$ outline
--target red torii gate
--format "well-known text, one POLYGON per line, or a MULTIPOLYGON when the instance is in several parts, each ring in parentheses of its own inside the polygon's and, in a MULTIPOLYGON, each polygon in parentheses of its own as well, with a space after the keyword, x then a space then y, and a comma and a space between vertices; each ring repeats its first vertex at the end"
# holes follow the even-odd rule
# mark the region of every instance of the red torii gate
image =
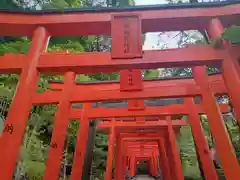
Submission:
MULTIPOLYGON (((158 148, 157 146, 158 152, 162 152, 161 155, 162 162, 160 164, 162 165, 163 171, 165 170, 164 174, 166 179, 170 179, 168 171, 170 167, 166 167, 166 163, 169 163, 165 156, 166 152, 165 151, 166 147, 165 147, 163 142, 164 131, 167 131, 168 122, 163 120, 151 122, 152 126, 150 132, 145 130, 135 134, 129 133, 121 133, 123 129, 125 132, 127 127, 129 132, 131 127, 133 129, 137 127, 140 128, 148 128, 150 127, 145 125, 150 122, 147 121, 139 123, 135 122, 135 126, 130 122, 119 122, 119 125, 117 125, 118 121, 114 121, 110 122, 106 122, 106 121, 97 123, 100 130, 109 131, 110 135, 109 136, 109 145, 108 143, 109 148, 107 164, 106 176, 106 180, 112 179, 111 174, 112 171, 113 149, 115 142, 115 136, 117 136, 123 144, 117 146, 119 149, 121 146, 120 153, 116 155, 116 160, 115 179, 125 179, 121 176, 124 174, 124 171, 116 172, 120 169, 120 164, 125 164, 125 162, 122 163, 121 158, 122 156, 126 156, 126 159, 122 161, 128 160, 127 153, 123 153, 125 152, 130 148, 129 141, 144 140, 144 139, 150 141, 154 139, 160 142, 157 142, 158 148), (149 133, 155 136, 146 138, 149 133), (151 132, 159 132, 152 134, 151 132), (159 127, 164 127, 160 129, 159 127)), ((175 126, 175 131, 178 132, 180 127, 187 124, 185 120, 175 120, 171 122, 175 126)), ((151 169, 151 173, 156 176, 157 174, 157 169, 156 162, 157 164, 156 156, 153 156, 153 161, 151 165, 153 169, 151 169)), ((133 164, 132 163, 130 174, 133 175, 135 171, 133 164)), ((175 165, 171 164, 171 167, 175 165)), ((135 131, 136 133, 136 128, 135 131)))
MULTIPOLYGON (((166 132, 162 131, 159 131, 162 133, 151 133, 131 134, 120 134, 120 138, 119 141, 123 142, 119 145, 116 145, 122 149, 119 155, 117 152, 117 157, 120 159, 116 159, 116 164, 120 166, 120 164, 122 164, 121 158, 120 158, 123 154, 123 150, 122 148, 124 147, 123 143, 124 140, 129 141, 129 140, 134 141, 138 140, 143 141, 157 141, 158 143, 159 152, 162 159, 161 165, 163 170, 164 178, 167 179, 175 178, 179 179, 183 179, 183 177, 181 167, 181 162, 179 156, 178 151, 175 140, 175 134, 172 130, 171 124, 169 124, 166 132), (170 164, 175 173, 173 173, 173 172, 169 175, 170 164)), ((118 177, 120 176, 119 180, 120 179, 125 178, 121 176, 125 174, 120 170, 124 168, 116 167, 117 172, 115 172, 115 176, 118 177)), ((124 160, 124 155, 123 158, 124 160)))
MULTIPOLYGON (((85 102, 83 109, 74 114, 82 118, 78 137, 78 145, 76 149, 71 180, 80 179, 82 172, 83 154, 86 144, 86 136, 88 129, 88 119, 109 114, 104 110, 99 110, 97 115, 91 116, 95 111, 90 102, 109 100, 143 99, 148 98, 171 97, 188 97, 186 101, 188 108, 189 121, 193 129, 193 133, 197 146, 198 152, 203 154, 200 158, 202 162, 205 178, 211 180, 216 178, 214 171, 208 157, 206 142, 203 135, 195 136, 202 131, 198 116, 198 112, 191 97, 201 95, 203 99, 202 104, 209 120, 209 125, 216 142, 216 148, 220 157, 226 178, 230 180, 240 179, 238 163, 224 126, 219 107, 215 102, 214 89, 208 82, 208 78, 203 66, 210 65, 221 66, 223 79, 222 83, 227 87, 223 92, 229 95, 236 112, 237 119, 240 120, 240 74, 239 65, 236 60, 239 56, 239 47, 232 48, 225 41, 223 49, 217 49, 206 45, 194 46, 177 49, 158 51, 148 51, 142 52, 141 43, 141 33, 174 30, 207 29, 209 37, 218 38, 224 30, 224 25, 228 26, 234 24, 239 25, 240 5, 236 4, 208 8, 202 7, 160 10, 138 10, 127 12, 96 12, 72 13, 71 16, 64 14, 45 15, 0 13, 0 35, 7 36, 33 36, 31 46, 27 55, 14 54, 7 54, 0 57, 0 73, 21 73, 18 86, 5 123, 5 130, 0 139, 0 172, 2 180, 11 180, 13 173, 27 120, 32 104, 57 103, 59 107, 55 117, 55 125, 51 143, 58 142, 56 149, 54 145, 50 149, 44 180, 54 180, 58 178, 58 171, 66 133, 67 123, 73 113, 71 102, 85 102), (193 76, 197 86, 178 86, 178 91, 175 86, 170 87, 166 86, 161 89, 145 88, 143 83, 130 72, 121 77, 120 90, 110 91, 92 90, 81 94, 77 88, 75 91, 75 73, 111 72, 126 69, 137 69, 167 67, 177 67, 193 67, 193 76), (112 53, 75 53, 71 54, 61 53, 44 53, 49 37, 54 36, 74 35, 78 36, 85 35, 100 35, 104 34, 112 34, 112 53), (40 73, 65 73, 63 91, 57 92, 48 91, 42 94, 34 93, 40 73)), ((158 116, 157 112, 151 114, 151 108, 147 108, 141 111, 126 111, 122 109, 126 117, 141 116, 158 116)), ((176 179, 182 179, 179 163, 173 158, 176 172, 171 172, 171 175, 176 175, 176 179)), ((170 120, 167 128, 171 137, 169 141, 173 146, 178 156, 176 144, 173 142, 174 136, 170 120)), ((113 117, 115 113, 111 112, 107 117, 113 117)), ((172 114, 165 110, 164 116, 172 114)), ((171 161, 171 152, 167 152, 169 156, 171 161)))
POLYGON ((147 160, 144 158, 146 158, 150 159, 148 163, 149 172, 151 173, 151 176, 156 177, 158 173, 158 164, 157 160, 159 159, 158 148, 158 147, 153 145, 143 146, 145 145, 138 147, 130 147, 131 144, 129 142, 130 145, 127 145, 127 159, 128 157, 127 164, 127 168, 128 168, 130 172, 129 174, 132 178, 133 177, 136 175, 136 164, 140 162, 139 161, 143 160, 147 160))

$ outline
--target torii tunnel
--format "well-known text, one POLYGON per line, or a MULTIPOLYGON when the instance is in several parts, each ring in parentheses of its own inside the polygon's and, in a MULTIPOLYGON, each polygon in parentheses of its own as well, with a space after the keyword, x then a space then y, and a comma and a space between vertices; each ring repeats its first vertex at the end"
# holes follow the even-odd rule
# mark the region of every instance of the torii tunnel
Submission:
POLYGON ((89 122, 98 118, 104 119, 97 124, 99 130, 106 132, 109 136, 108 158, 105 179, 125 180, 127 168, 131 177, 135 176, 137 164, 141 161, 148 162, 150 176, 157 176, 160 171, 163 180, 183 180, 184 178, 176 137, 180 135, 180 128, 188 124, 190 125, 204 176, 206 180, 217 180, 218 177, 200 121, 200 114, 207 114, 208 122, 225 176, 227 180, 240 180, 239 164, 223 120, 222 113, 229 112, 228 105, 216 103, 216 95, 228 95, 235 112, 236 118, 240 124, 240 70, 239 65, 240 49, 239 45, 233 45, 222 39, 222 48, 217 48, 207 44, 191 45, 181 48, 162 50, 153 50, 143 51, 142 46, 142 33, 165 31, 206 30, 210 39, 220 38, 225 28, 235 25, 240 25, 240 2, 224 2, 196 4, 133 7, 129 8, 79 9, 60 11, 14 12, 0 11, 0 36, 32 36, 30 48, 28 54, 5 54, 0 57, 0 73, 19 73, 20 77, 15 95, 10 106, 3 133, 0 138, 0 180, 12 180, 30 110, 33 105, 48 104, 58 104, 58 109, 55 115, 54 127, 43 180, 58 180, 59 171, 69 120, 78 119, 81 123, 78 133, 70 180, 77 180, 82 179, 84 159, 89 131, 89 122), (112 39, 111 52, 83 52, 79 53, 57 52, 46 52, 48 41, 51 36, 87 36, 90 35, 111 35, 112 39), (192 69, 193 78, 179 78, 143 80, 141 71, 145 69, 170 68, 175 67, 188 67, 192 69), (75 83, 76 74, 90 74, 102 72, 120 72, 120 82, 75 83), (64 75, 64 82, 50 82, 50 89, 42 93, 36 92, 37 83, 41 74, 51 74, 64 75), (110 101, 123 101, 127 102, 127 107, 114 107, 110 108, 96 106, 95 102, 110 101), (153 100, 161 98, 180 98, 184 102, 162 106, 154 105, 153 100), (207 66, 221 68, 221 73, 209 76, 206 70, 207 66), (84 103, 82 108, 71 107, 73 103, 84 103), (197 104, 193 99, 197 97, 201 97, 197 104), (113 159, 115 166, 112 175, 113 159))

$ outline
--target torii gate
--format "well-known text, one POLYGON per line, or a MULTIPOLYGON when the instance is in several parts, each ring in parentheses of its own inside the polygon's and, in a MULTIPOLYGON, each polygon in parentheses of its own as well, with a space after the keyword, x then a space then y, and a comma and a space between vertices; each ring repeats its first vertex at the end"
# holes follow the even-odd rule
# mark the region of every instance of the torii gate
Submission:
MULTIPOLYGON (((177 49, 152 51, 142 51, 141 34, 145 32, 198 29, 207 29, 210 38, 219 38, 227 25, 239 25, 240 11, 240 4, 233 4, 224 2, 214 6, 207 4, 200 7, 196 5, 179 5, 178 9, 169 7, 168 8, 159 6, 153 7, 125 9, 116 13, 113 9, 101 10, 93 12, 87 10, 76 12, 56 14, 31 14, 0 12, 0 36, 32 36, 31 46, 27 55, 15 54, 6 54, 0 57, 0 73, 21 73, 17 90, 10 108, 3 133, 0 139, 0 172, 2 180, 11 180, 17 159, 28 116, 32 105, 52 103, 58 104, 58 110, 55 117, 54 128, 44 180, 57 180, 68 120, 74 117, 81 118, 81 125, 78 135, 78 141, 75 153, 71 180, 80 179, 82 174, 83 154, 85 150, 89 119, 94 118, 128 117, 167 116, 174 114, 189 115, 189 121, 191 125, 198 150, 206 179, 211 180, 217 179, 215 170, 209 158, 208 148, 201 127, 198 115, 199 110, 193 101, 192 96, 202 96, 202 112, 207 113, 210 128, 215 140, 217 151, 221 160, 226 179, 231 180, 240 179, 239 166, 223 122, 219 105, 215 101, 214 94, 228 94, 235 109, 237 119, 240 121, 240 72, 239 65, 236 60, 239 56, 239 46, 231 47, 223 40, 223 49, 216 49, 207 45, 195 45, 177 49), (112 52, 88 53, 45 53, 49 36, 63 36, 104 35, 112 35, 112 52), (186 108, 178 110, 178 106, 173 105, 174 112, 170 112, 165 108, 148 107, 131 110, 124 108, 117 109, 117 113, 103 108, 92 108, 91 103, 106 100, 134 100, 129 103, 132 108, 136 102, 142 104, 144 103, 138 99, 155 98, 165 98, 169 97, 185 97, 186 108), (181 84, 173 84, 169 86, 164 86, 157 82, 155 87, 151 86, 156 82, 142 82, 137 74, 141 71, 133 69, 143 69, 173 67, 192 67, 194 80, 189 84, 187 80, 181 80, 181 84), (110 90, 104 89, 103 85, 90 89, 86 88, 81 91, 75 83, 75 74, 121 71, 124 72, 119 84, 112 83, 111 87, 121 87, 110 90), (48 91, 41 94, 35 93, 39 73, 53 73, 65 75, 62 91, 48 91), (208 64, 222 68, 222 79, 219 85, 210 83, 205 68, 208 64), (73 102, 84 102, 84 108, 79 110, 71 108, 73 102), (152 85, 147 88, 147 84, 152 85)), ((176 145, 173 140, 175 136, 172 127, 172 122, 168 120, 168 132, 170 136, 169 142, 174 148, 174 154, 168 151, 169 159, 175 167, 175 172, 171 171, 170 175, 182 180, 181 168, 175 156, 179 156, 176 145)), ((152 140, 153 136, 148 138, 152 140)))
POLYGON ((129 170, 130 171, 129 175, 133 178, 136 174, 136 164, 140 162, 139 161, 147 160, 148 161, 148 165, 149 171, 151 174, 151 176, 156 177, 158 174, 158 164, 157 160, 159 159, 159 152, 157 144, 153 145, 148 143, 147 145, 141 142, 137 145, 139 146, 134 146, 131 144, 135 144, 132 142, 127 144, 127 167, 129 170))
MULTIPOLYGON (((158 142, 159 140, 165 138, 160 136, 167 136, 163 134, 167 130, 168 122, 163 120, 159 120, 161 121, 152 121, 148 122, 148 121, 138 123, 136 122, 130 123, 132 122, 119 122, 115 121, 111 122, 99 122, 98 125, 98 129, 106 131, 110 133, 109 138, 109 151, 107 163, 106 178, 108 180, 112 179, 111 174, 113 155, 113 148, 115 143, 114 139, 114 135, 121 139, 117 140, 123 142, 127 141, 132 140, 152 140, 151 137, 146 139, 146 135, 147 137, 149 132, 147 129, 142 130, 137 134, 135 133, 131 134, 121 134, 122 130, 126 131, 126 127, 128 132, 132 129, 136 128, 136 127, 141 128, 147 128, 151 127, 150 132, 159 132, 163 133, 162 135, 158 133, 157 134, 155 133, 154 139, 157 140, 159 148, 158 152, 162 152, 161 155, 162 162, 161 162, 163 169, 163 170, 167 168, 167 171, 162 173, 166 174, 166 179, 170 179, 169 174, 168 172, 170 167, 165 167, 167 162, 165 155, 163 155, 167 153, 163 150, 167 148, 162 144, 164 144, 162 141, 158 142), (149 123, 153 124, 152 125, 152 127, 146 125, 149 123), (119 134, 115 134, 116 132, 121 133, 119 134), (135 123, 135 126, 133 126, 133 123, 135 123), (160 129, 158 128, 163 127, 160 129), (122 138, 125 137, 124 139, 122 138)), ((117 147, 119 151, 119 147, 121 152, 116 154, 117 158, 116 161, 115 178, 123 179, 125 178, 120 175, 125 173, 122 172, 124 171, 116 172, 118 169, 119 171, 119 166, 117 166, 123 163, 120 161, 120 157, 125 156, 127 156, 121 153, 127 152, 124 150, 124 144, 119 144, 115 147, 117 147), (119 161, 121 162, 116 162, 119 161)), ((180 127, 183 125, 187 125, 185 120, 175 120, 172 122, 175 127, 176 125, 175 131, 178 132, 180 127)), ((154 157, 154 161, 152 162, 153 170, 150 172, 154 175, 157 175, 157 170, 157 166, 153 164, 157 164, 156 157, 154 157)), ((131 169, 131 175, 133 175, 135 171, 132 166, 131 169)), ((128 145, 125 148, 130 148, 128 145)), ((135 130, 136 133, 136 129, 135 130)))

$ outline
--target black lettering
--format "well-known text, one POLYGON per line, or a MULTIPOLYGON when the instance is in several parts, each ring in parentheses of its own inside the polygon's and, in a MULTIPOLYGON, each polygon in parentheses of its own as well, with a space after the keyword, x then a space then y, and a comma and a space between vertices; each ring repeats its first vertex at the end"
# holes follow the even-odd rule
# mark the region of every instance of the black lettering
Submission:
POLYGON ((14 128, 12 124, 6 124, 5 128, 4 128, 3 132, 7 132, 11 134, 13 133, 14 128))
POLYGON ((55 148, 53 149, 57 148, 57 143, 52 143, 51 146, 51 148, 55 148))

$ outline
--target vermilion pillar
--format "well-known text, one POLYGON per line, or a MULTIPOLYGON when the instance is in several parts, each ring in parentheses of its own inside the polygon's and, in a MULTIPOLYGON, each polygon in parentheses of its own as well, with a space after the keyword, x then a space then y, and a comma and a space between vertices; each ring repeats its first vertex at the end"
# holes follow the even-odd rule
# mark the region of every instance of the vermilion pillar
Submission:
POLYGON ((175 175, 176 175, 175 171, 173 167, 174 167, 174 163, 173 158, 171 146, 170 147, 169 143, 170 145, 168 132, 167 130, 165 136, 164 140, 165 138, 164 144, 165 142, 165 146, 164 146, 166 150, 166 154, 168 162, 169 167, 170 179, 175 179, 175 175))
POLYGON ((201 66, 198 66, 193 68, 193 73, 196 83, 200 88, 202 96, 202 103, 204 106, 205 110, 207 114, 209 126, 215 141, 217 151, 219 155, 224 171, 225 177, 229 180, 233 180, 240 179, 239 169, 239 165, 236 156, 234 152, 234 149, 230 141, 227 131, 225 127, 223 118, 218 105, 216 103, 216 99, 212 92, 210 87, 208 83, 207 73, 205 67, 201 66))
POLYGON ((113 125, 110 131, 108 143, 108 156, 107 160, 106 175, 105 180, 112 180, 112 164, 114 152, 115 138, 115 129, 114 125, 113 125))
POLYGON ((136 172, 135 165, 135 156, 130 156, 130 169, 129 167, 130 172, 130 176, 133 177, 135 176, 135 170, 136 172))
POLYGON ((154 176, 155 174, 155 172, 154 159, 152 155, 149 162, 151 162, 149 164, 150 168, 150 172, 151 176, 154 176))
POLYGON ((171 150, 171 154, 173 162, 172 167, 174 171, 175 175, 175 179, 178 180, 184 180, 184 176, 182 170, 180 155, 178 149, 176 142, 175 133, 173 129, 171 117, 167 116, 168 128, 167 132, 168 132, 169 147, 171 150))
POLYGON ((72 170, 71 180, 81 180, 82 178, 82 174, 84 159, 86 149, 86 145, 88 136, 89 124, 89 120, 85 113, 91 109, 92 107, 91 103, 84 103, 83 108, 83 115, 81 119, 80 120, 80 127, 78 131, 77 137, 75 150, 73 163, 72 170))
POLYGON ((24 136, 24 132, 32 104, 31 102, 32 98, 32 94, 33 94, 37 86, 38 81, 39 73, 36 67, 37 67, 39 58, 41 52, 45 50, 48 42, 48 35, 46 29, 42 27, 38 27, 34 32, 29 52, 27 55, 27 61, 25 66, 22 70, 18 84, 18 88, 17 89, 10 108, 7 119, 5 122, 5 128, 0 139, 0 168, 1 180, 12 180, 12 178, 17 159, 23 136, 24 136))
POLYGON ((53 132, 51 140, 50 149, 48 155, 48 159, 46 165, 46 169, 44 177, 45 180, 58 180, 58 179, 60 164, 62 158, 62 154, 64 150, 64 146, 67 133, 68 123, 68 119, 70 111, 71 105, 69 99, 71 95, 72 90, 75 83, 75 73, 71 72, 67 72, 66 74, 65 72, 64 82, 64 86, 62 92, 62 98, 59 103, 58 110, 55 115, 54 126, 53 132))
MULTIPOLYGON (((237 117, 237 119, 240 125, 240 98, 239 94, 240 90, 240 69, 239 64, 238 64, 236 59, 232 56, 228 50, 230 48, 228 43, 226 42, 228 41, 224 41, 224 48, 226 49, 226 53, 222 64, 222 69, 224 81, 226 86, 233 105, 237 117)), ((220 38, 223 32, 224 32, 224 28, 220 20, 218 19, 213 19, 212 21, 211 19, 209 26, 208 33, 211 38, 220 38)))
POLYGON ((153 152, 152 154, 153 162, 153 166, 154 168, 153 175, 151 176, 156 177, 158 173, 157 157, 157 156, 155 152, 153 152))
POLYGON ((201 123, 199 117, 198 113, 197 113, 195 105, 194 100, 193 98, 185 98, 185 103, 186 107, 189 111, 189 123, 191 127, 192 131, 192 132, 196 146, 197 149, 196 149, 199 155, 201 162, 204 174, 205 179, 208 180, 218 180, 218 176, 216 172, 214 164, 211 158, 210 153, 207 142, 206 141, 201 123))
POLYGON ((121 171, 122 174, 120 175, 121 179, 125 179, 126 177, 126 165, 127 157, 124 153, 122 157, 121 171))
POLYGON ((158 143, 160 160, 160 164, 162 175, 164 179, 165 180, 171 180, 170 169, 171 167, 169 165, 169 157, 168 159, 167 154, 165 146, 165 140, 163 139, 164 140, 159 140, 158 143))
POLYGON ((131 162, 130 157, 128 154, 127 158, 128 160, 127 161, 127 165, 130 170, 130 160, 131 162))
POLYGON ((121 144, 121 139, 119 135, 118 135, 116 139, 117 139, 116 147, 115 160, 115 167, 114 176, 114 180, 118 180, 119 179, 119 175, 121 171, 120 172, 121 164, 121 146, 122 142, 121 144))

